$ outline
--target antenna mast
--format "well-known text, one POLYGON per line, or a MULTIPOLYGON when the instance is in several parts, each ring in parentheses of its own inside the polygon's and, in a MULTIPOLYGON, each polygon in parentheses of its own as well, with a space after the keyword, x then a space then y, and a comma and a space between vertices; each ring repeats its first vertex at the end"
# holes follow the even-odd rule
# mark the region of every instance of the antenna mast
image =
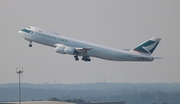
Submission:
POLYGON ((21 89, 20 82, 20 76, 22 72, 23 74, 23 67, 22 70, 19 70, 17 67, 16 69, 16 73, 19 74, 19 104, 21 104, 21 91, 20 87, 21 89))

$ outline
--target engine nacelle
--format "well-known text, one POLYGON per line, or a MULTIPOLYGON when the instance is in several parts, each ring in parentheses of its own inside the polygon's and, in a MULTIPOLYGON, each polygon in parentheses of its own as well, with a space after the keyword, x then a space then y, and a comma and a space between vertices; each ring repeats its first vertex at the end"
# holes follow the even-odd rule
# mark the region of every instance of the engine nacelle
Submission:
POLYGON ((66 54, 74 55, 75 53, 75 48, 69 47, 65 47, 57 46, 55 49, 57 53, 66 54))
POLYGON ((75 53, 75 48, 70 47, 66 47, 65 46, 64 51, 66 54, 74 55, 75 53))
POLYGON ((57 46, 55 49, 57 53, 65 54, 64 49, 66 47, 63 47, 57 46))

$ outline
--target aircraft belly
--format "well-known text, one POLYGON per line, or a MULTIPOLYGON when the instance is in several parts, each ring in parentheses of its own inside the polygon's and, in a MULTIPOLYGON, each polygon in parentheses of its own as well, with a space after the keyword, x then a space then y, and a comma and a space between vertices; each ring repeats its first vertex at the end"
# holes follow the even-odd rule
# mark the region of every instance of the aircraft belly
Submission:
POLYGON ((117 53, 110 50, 98 48, 97 49, 93 49, 89 51, 88 50, 88 55, 92 57, 95 57, 108 60, 116 61, 120 60, 116 57, 117 55, 116 56, 117 53))

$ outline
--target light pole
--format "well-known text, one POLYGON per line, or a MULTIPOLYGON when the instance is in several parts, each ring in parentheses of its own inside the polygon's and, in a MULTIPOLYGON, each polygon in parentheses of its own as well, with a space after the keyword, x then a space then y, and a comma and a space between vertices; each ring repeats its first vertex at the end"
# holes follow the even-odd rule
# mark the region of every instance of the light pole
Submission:
POLYGON ((19 74, 19 104, 21 103, 21 96, 20 83, 20 74, 23 73, 23 68, 22 70, 18 70, 18 68, 16 68, 16 73, 19 74))

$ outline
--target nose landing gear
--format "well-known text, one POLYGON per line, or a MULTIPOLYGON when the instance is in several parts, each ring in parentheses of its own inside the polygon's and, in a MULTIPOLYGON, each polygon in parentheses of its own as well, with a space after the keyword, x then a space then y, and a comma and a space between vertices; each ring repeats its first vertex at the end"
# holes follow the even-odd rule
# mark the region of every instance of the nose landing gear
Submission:
POLYGON ((32 41, 30 41, 29 47, 32 47, 32 41))

